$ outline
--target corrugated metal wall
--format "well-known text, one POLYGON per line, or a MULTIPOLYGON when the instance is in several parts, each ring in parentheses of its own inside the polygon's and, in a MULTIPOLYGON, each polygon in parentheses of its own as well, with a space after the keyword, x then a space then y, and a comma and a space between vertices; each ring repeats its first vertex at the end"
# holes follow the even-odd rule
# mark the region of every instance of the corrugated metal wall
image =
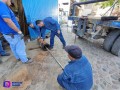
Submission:
POLYGON ((24 9, 27 20, 27 22, 34 22, 36 20, 40 19, 44 19, 45 17, 49 17, 50 16, 56 19, 58 19, 58 0, 22 0, 22 2, 24 9))

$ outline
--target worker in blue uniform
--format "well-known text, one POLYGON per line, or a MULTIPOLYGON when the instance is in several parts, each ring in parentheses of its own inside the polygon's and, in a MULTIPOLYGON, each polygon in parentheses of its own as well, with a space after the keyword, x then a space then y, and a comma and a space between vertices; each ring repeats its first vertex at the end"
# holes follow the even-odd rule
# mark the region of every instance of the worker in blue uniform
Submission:
POLYGON ((78 46, 72 45, 70 46, 66 46, 65 49, 68 54, 69 59, 71 60, 67 66, 65 67, 62 73, 62 74, 59 75, 57 79, 58 83, 66 90, 90 90, 92 88, 93 82, 92 68, 91 65, 88 60, 83 54, 82 56, 82 52, 81 50, 78 46))
POLYGON ((41 37, 41 41, 43 41, 45 38, 45 33, 46 29, 51 30, 50 41, 50 48, 48 49, 53 49, 54 45, 54 37, 57 36, 59 38, 63 45, 63 49, 66 45, 66 43, 62 34, 62 33, 59 23, 51 17, 48 17, 43 20, 38 20, 36 21, 36 25, 38 25, 41 29, 41 33, 43 30, 44 34, 43 32, 43 37, 41 37))
POLYGON ((45 36, 46 32, 45 34, 46 30, 41 30, 45 28, 41 28, 34 23, 28 23, 29 29, 30 31, 31 29, 30 33, 32 37, 34 32, 35 33, 37 40, 38 44, 41 44, 39 43, 44 44, 40 42, 43 42, 45 40, 42 41, 41 37, 45 39, 46 38, 46 34, 45 36))
POLYGON ((20 29, 20 27, 17 20, 16 19, 14 14, 10 8, 9 7, 11 4, 11 0, 1 0, 0 3, 0 31, 3 35, 6 40, 7 40, 10 45, 12 51, 14 55, 17 60, 21 60, 23 64, 24 63, 26 63, 24 64, 32 62, 32 60, 27 58, 26 52, 25 49, 25 44, 23 38, 24 35, 22 33, 20 29))

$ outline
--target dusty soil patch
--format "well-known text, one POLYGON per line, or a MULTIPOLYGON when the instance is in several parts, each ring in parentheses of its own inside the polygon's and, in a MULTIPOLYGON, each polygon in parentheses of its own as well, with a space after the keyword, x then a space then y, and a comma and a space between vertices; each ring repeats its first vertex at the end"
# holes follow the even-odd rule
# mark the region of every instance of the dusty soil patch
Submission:
MULTIPOLYGON (((21 62, 17 62, 12 56, 12 58, 10 57, 8 62, 8 59, 5 63, 1 64, 4 66, 3 69, 5 68, 6 69, 5 71, 3 70, 2 69, 3 75, 1 75, 0 80, 1 80, 0 83, 0 90, 9 90, 3 87, 3 82, 5 81, 18 82, 22 82, 22 85, 19 87, 14 87, 10 86, 12 87, 8 89, 11 90, 27 90, 25 89, 29 88, 29 87, 32 83, 33 85, 42 80, 38 79, 38 77, 40 77, 40 73, 43 71, 45 71, 45 67, 43 70, 42 66, 42 62, 43 63, 45 58, 47 57, 48 53, 49 52, 46 52, 40 51, 38 55, 33 58, 34 62, 30 64, 22 64, 21 62), (4 72, 7 71, 9 72, 4 72)), ((46 77, 42 76, 41 77, 45 78, 46 77)))
MULTIPOLYGON (((12 88, 14 87, 9 88, 9 90, 25 90, 28 86, 29 85, 31 84, 31 79, 29 74, 28 73, 27 67, 23 65, 22 66, 22 67, 17 68, 17 69, 12 71, 12 72, 7 75, 6 76, 6 80, 8 80, 14 82, 22 82, 22 85, 20 87, 16 87, 12 88)), ((0 90, 6 90, 6 88, 5 88, 2 86, 1 85, 0 90)))
POLYGON ((43 60, 47 57, 45 56, 48 56, 48 52, 46 51, 41 51, 38 55, 34 57, 34 60, 38 62, 42 62, 40 61, 43 60))

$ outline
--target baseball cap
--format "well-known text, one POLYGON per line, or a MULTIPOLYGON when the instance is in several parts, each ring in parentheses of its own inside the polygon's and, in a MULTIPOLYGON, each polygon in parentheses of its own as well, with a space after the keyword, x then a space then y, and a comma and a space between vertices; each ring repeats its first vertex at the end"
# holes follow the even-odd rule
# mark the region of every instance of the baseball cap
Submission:
POLYGON ((72 57, 76 59, 80 59, 82 56, 82 51, 78 46, 74 45, 69 45, 65 47, 65 51, 72 57))

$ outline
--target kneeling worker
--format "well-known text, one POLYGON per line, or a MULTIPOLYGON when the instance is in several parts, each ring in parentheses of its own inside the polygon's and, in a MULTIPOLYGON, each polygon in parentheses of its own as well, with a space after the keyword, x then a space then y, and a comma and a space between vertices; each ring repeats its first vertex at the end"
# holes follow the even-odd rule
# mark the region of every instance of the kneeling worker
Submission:
POLYGON ((82 53, 81 49, 77 46, 72 45, 70 46, 66 46, 65 49, 68 54, 68 56, 71 61, 69 63, 64 69, 63 73, 60 75, 59 75, 57 79, 59 84, 64 88, 67 90, 90 90, 93 84, 93 80, 92 69, 91 65, 85 56, 82 55, 82 53))

